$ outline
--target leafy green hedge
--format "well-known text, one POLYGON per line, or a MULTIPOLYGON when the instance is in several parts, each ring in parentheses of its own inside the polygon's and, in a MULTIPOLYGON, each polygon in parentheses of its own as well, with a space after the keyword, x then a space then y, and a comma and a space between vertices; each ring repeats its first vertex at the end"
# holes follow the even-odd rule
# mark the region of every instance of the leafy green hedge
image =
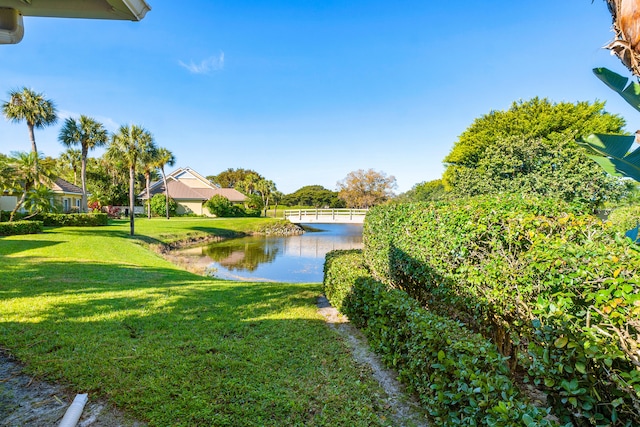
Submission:
POLYGON ((392 289, 372 279, 363 264, 363 259, 360 251, 335 251, 328 254, 325 269, 325 290, 333 306, 341 306, 353 324, 363 330, 374 350, 380 354, 386 364, 399 370, 400 379, 416 391, 437 426, 473 425, 500 426, 542 426, 553 424, 544 419, 546 412, 525 402, 510 379, 505 357, 498 352, 497 348, 479 334, 472 333, 461 323, 429 312, 421 308, 417 302, 403 291, 392 289))
POLYGON ((509 196, 469 199, 448 203, 381 206, 369 211, 364 227, 365 259, 375 277, 388 285, 403 289, 435 313, 460 320, 493 340, 503 354, 510 357, 510 367, 515 372, 526 372, 528 380, 548 394, 548 399, 560 421, 577 425, 640 425, 640 362, 638 353, 640 328, 640 256, 635 246, 615 233, 610 225, 590 216, 575 216, 568 207, 553 200, 539 200, 509 196))
POLYGON ((356 279, 371 276, 365 265, 361 250, 335 250, 330 252, 326 256, 324 266, 323 292, 327 298, 336 309, 342 312, 342 305, 345 298, 351 291, 351 289, 356 279))
POLYGON ((29 234, 34 234, 39 233, 43 231, 43 225, 42 221, 16 221, 12 222, 0 222, 0 236, 18 235, 29 234))
POLYGON ((43 222, 45 226, 101 226, 108 225, 108 215, 105 213, 88 213, 66 214, 43 213, 35 216, 35 217, 43 222))

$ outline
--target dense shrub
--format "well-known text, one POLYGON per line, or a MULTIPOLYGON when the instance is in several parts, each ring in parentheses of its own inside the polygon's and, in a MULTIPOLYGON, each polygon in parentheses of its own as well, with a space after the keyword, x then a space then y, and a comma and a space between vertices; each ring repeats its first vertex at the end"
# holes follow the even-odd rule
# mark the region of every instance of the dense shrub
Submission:
MULTIPOLYGON (((166 216, 166 196, 163 194, 156 194, 151 198, 150 205, 152 213, 158 216, 166 216)), ((177 204, 173 198, 169 198, 169 216, 175 216, 177 209, 177 204)))
POLYGON ((400 290, 392 289, 372 279, 364 266, 361 251, 334 251, 328 255, 325 270, 325 289, 332 304, 341 306, 353 324, 364 331, 373 349, 382 356, 383 361, 399 371, 400 379, 417 392, 422 402, 438 426, 477 425, 522 426, 535 426, 552 425, 542 418, 548 413, 525 403, 509 378, 506 360, 490 342, 478 334, 473 334, 461 323, 429 312, 421 308, 417 301, 400 290))
POLYGON ((351 292, 351 288, 357 278, 369 276, 368 270, 365 266, 361 250, 336 250, 330 252, 326 255, 324 267, 323 291, 325 295, 334 307, 341 311, 344 298, 351 292))
POLYGON ((638 355, 640 327, 640 256, 631 242, 616 234, 610 226, 594 217, 575 215, 568 206, 552 200, 526 199, 511 196, 470 199, 448 203, 379 206, 368 213, 364 228, 365 258, 375 277, 389 285, 403 289, 434 312, 461 320, 494 341, 504 355, 509 356, 513 372, 526 372, 528 379, 546 392, 557 416, 564 422, 571 422, 575 425, 640 425, 640 376, 638 355))
POLYGON ((259 209, 256 215, 253 209, 245 209, 240 206, 235 205, 222 195, 214 195, 203 204, 211 214, 217 217, 234 217, 257 216, 261 215, 259 209))
POLYGON ((16 221, 12 222, 0 222, 0 236, 18 235, 29 234, 33 234, 38 233, 43 231, 43 225, 42 221, 16 221))
MULTIPOLYGON (((0 211, 0 222, 8 222, 10 218, 11 212, 9 211, 0 211)), ((25 214, 20 212, 16 212, 14 216, 14 221, 16 221, 21 219, 25 217, 25 214)))
POLYGON ((45 226, 102 226, 108 224, 108 215, 105 213, 93 213, 71 214, 59 214, 43 213, 37 215, 36 218, 42 221, 45 226))

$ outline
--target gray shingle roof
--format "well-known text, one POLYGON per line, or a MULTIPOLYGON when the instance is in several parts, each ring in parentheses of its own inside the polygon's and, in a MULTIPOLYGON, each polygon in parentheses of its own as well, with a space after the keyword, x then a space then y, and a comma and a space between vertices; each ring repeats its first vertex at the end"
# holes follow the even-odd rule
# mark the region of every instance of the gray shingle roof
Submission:
POLYGON ((76 194, 81 195, 83 190, 79 187, 61 178, 56 178, 51 187, 52 192, 60 192, 68 194, 76 194))

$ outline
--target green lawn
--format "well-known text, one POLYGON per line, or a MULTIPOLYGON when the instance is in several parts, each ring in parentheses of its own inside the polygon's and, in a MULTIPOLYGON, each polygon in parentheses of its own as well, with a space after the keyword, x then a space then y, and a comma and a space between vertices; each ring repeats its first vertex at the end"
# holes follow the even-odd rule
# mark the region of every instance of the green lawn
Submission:
MULTIPOLYGON (((274 284, 219 281, 190 274, 173 266, 128 235, 128 222, 120 221, 111 226, 96 228, 52 228, 39 235, 0 237, 0 346, 25 363, 30 374, 67 385, 75 392, 104 397, 133 416, 154 426, 364 426, 389 425, 387 410, 379 405, 379 390, 367 369, 356 365, 337 333, 325 325, 314 304, 321 284, 274 284)), ((268 219, 172 219, 136 220, 136 232, 150 240, 170 241, 198 233, 226 233, 251 229, 268 219)))

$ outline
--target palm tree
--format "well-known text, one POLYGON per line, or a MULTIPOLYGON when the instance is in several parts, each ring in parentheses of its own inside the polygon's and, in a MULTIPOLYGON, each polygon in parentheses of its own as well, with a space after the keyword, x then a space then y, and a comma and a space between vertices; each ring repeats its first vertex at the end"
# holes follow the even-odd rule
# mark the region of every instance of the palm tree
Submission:
POLYGON ((640 77, 640 27, 637 22, 636 9, 638 6, 636 1, 614 0, 605 0, 613 19, 613 28, 615 35, 614 40, 607 46, 635 76, 640 77))
POLYGON ((168 186, 165 171, 165 165, 174 166, 176 159, 172 152, 165 148, 162 147, 157 150, 157 154, 155 166, 160 169, 162 174, 165 191, 165 198, 166 218, 169 219, 169 197, 168 186))
POLYGON ((276 185, 273 181, 264 179, 260 179, 260 180, 256 182, 254 186, 255 190, 259 192, 262 199, 264 210, 264 216, 266 217, 270 199, 273 193, 273 192, 277 191, 276 185))
POLYGON ((74 185, 77 185, 77 174, 80 167, 82 161, 81 150, 70 148, 61 153, 59 161, 62 163, 61 169, 68 166, 73 172, 74 180, 74 185))
MULTIPOLYGON (((37 189, 44 183, 50 183, 53 179, 53 162, 41 159, 42 167, 38 166, 38 154, 31 152, 19 152, 13 153, 9 160, 10 175, 14 178, 11 186, 14 191, 21 191, 21 196, 10 215, 9 221, 13 221, 16 213, 23 205, 27 199, 30 193, 37 189)), ((41 203, 35 203, 35 197, 31 197, 33 206, 41 203)))
POLYGON ((114 158, 119 157, 123 160, 129 169, 129 205, 130 227, 130 234, 134 236, 134 216, 135 194, 135 174, 139 156, 153 146, 153 138, 150 132, 140 126, 134 125, 126 126, 122 125, 112 137, 111 143, 108 149, 110 153, 108 157, 114 158))
MULTIPOLYGON (((35 139, 34 130, 36 128, 40 129, 53 124, 57 121, 57 115, 55 106, 53 101, 46 99, 42 93, 37 93, 30 89, 24 87, 20 90, 13 90, 9 92, 10 101, 3 103, 3 114, 10 120, 14 122, 26 121, 28 128, 33 153, 38 153, 35 139)), ((35 159, 37 168, 38 157, 36 154, 35 159)))
POLYGON ((48 186, 40 184, 28 192, 24 204, 25 209, 31 213, 29 216, 23 219, 27 219, 41 213, 56 212, 57 208, 51 202, 54 197, 54 193, 48 186))
POLYGON ((66 119, 58 137, 59 141, 66 146, 80 145, 81 149, 81 171, 82 197, 81 208, 82 212, 87 212, 86 168, 86 163, 89 150, 106 145, 108 138, 107 132, 103 125, 92 118, 81 115, 78 121, 69 117, 66 119))
POLYGON ((145 184, 147 204, 147 211, 148 219, 151 219, 150 196, 150 186, 151 176, 154 171, 155 173, 156 167, 157 147, 153 145, 144 150, 138 158, 139 165, 142 169, 145 180, 145 184))

